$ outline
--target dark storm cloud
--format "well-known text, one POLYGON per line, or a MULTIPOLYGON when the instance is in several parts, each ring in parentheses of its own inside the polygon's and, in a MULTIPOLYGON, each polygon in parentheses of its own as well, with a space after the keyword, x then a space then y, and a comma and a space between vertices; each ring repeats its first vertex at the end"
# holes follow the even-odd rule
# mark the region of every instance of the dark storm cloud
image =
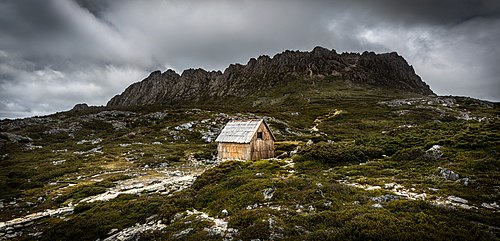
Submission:
POLYGON ((430 0, 381 0, 369 1, 353 0, 358 7, 363 8, 367 11, 388 19, 408 24, 422 23, 436 25, 460 24, 465 21, 475 18, 498 18, 500 14, 500 1, 492 0, 430 0))
POLYGON ((131 83, 140 80, 153 70, 171 68, 181 71, 186 68, 222 69, 232 62, 246 63, 249 58, 264 54, 271 55, 286 49, 311 50, 316 44, 341 51, 396 51, 406 58, 434 91, 440 94, 466 95, 500 101, 499 71, 500 51, 497 44, 500 40, 500 1, 460 0, 424 1, 394 0, 364 1, 231 1, 227 0, 205 1, 129 0, 18 0, 0 2, 0 117, 13 117, 47 113, 71 108, 78 101, 100 106, 131 83))

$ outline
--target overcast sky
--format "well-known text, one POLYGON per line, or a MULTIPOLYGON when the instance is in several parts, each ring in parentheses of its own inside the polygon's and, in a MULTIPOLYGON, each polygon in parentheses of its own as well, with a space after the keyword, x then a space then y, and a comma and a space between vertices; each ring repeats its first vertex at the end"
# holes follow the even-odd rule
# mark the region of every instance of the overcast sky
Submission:
POLYGON ((287 50, 311 50, 317 45, 343 52, 374 51, 378 53, 396 51, 406 59, 433 91, 441 95, 461 95, 500 102, 500 0, 373 0, 303 1, 279 0, 225 1, 107 0, 0 0, 0 118, 13 118, 47 114, 72 108, 77 103, 85 102, 91 105, 105 105, 110 98, 122 92, 127 86, 144 78, 152 71, 171 68, 179 72, 187 68, 204 68, 208 70, 223 70, 232 62, 247 63, 249 58, 264 54, 271 55, 287 50))

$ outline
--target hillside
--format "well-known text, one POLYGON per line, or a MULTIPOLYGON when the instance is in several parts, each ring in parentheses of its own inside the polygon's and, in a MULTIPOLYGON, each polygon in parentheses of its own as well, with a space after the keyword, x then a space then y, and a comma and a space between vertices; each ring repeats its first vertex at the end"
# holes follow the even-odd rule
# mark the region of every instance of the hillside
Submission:
MULTIPOLYGON (((427 95, 432 93, 419 77, 412 90, 391 84, 361 83, 345 77, 349 71, 338 75, 327 75, 318 70, 311 75, 299 75, 285 84, 277 84, 257 92, 221 92, 220 96, 211 96, 207 91, 199 101, 189 92, 161 92, 158 86, 150 97, 133 99, 132 92, 146 93, 151 82, 165 83, 161 76, 175 74, 171 72, 153 74, 142 82, 131 86, 119 97, 115 97, 107 107, 76 106, 73 110, 42 117, 0 121, 0 240, 500 240, 500 163, 499 104, 465 97, 427 95), (232 161, 220 162, 215 158, 217 147, 213 141, 228 120, 264 117, 276 138, 276 158, 248 162, 232 161), (181 93, 178 100, 172 93, 181 93)), ((236 79, 228 88, 245 90, 236 79)), ((380 55, 367 53, 353 56, 373 55, 401 59, 394 54, 380 55)), ((316 49, 306 55, 325 52, 333 56, 333 52, 316 49)), ((366 74, 384 73, 363 67, 366 74)), ((392 82, 396 77, 372 79, 392 82)), ((418 78, 412 70, 407 79, 418 78)), ((231 68, 249 69, 247 65, 231 68)), ((272 62, 281 57, 275 57, 266 59, 272 62)), ((391 72, 386 76, 401 76, 391 72)))
POLYGON ((203 102, 208 100, 217 101, 222 97, 248 97, 260 92, 267 92, 271 90, 289 85, 311 83, 324 78, 333 78, 341 80, 346 83, 362 86, 373 86, 425 95, 430 95, 434 94, 426 83, 425 84, 404 59, 396 53, 376 54, 372 52, 337 54, 335 50, 330 50, 320 47, 316 47, 311 52, 287 51, 275 55, 272 59, 268 56, 261 56, 256 59, 252 58, 246 65, 232 64, 224 72, 218 71, 209 72, 202 69, 187 69, 180 75, 172 70, 168 70, 163 73, 156 71, 152 73, 145 79, 128 87, 123 93, 112 98, 106 106, 111 107, 148 105, 155 104, 191 104, 203 102))

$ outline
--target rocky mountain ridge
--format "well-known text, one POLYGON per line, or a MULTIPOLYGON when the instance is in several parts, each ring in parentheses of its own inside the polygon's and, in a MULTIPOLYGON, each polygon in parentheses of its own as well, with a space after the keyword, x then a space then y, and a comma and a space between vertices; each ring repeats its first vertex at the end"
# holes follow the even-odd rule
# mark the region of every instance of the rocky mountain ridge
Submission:
POLYGON ((321 47, 316 47, 310 52, 292 51, 288 50, 271 57, 264 55, 257 58, 251 58, 246 65, 238 64, 231 64, 224 72, 218 71, 208 71, 201 69, 188 69, 179 74, 170 69, 164 72, 155 71, 142 81, 131 85, 121 94, 114 97, 107 103, 107 107, 132 106, 159 104, 172 104, 195 103, 211 98, 235 96, 241 97, 285 85, 293 81, 313 81, 327 77, 338 78, 350 83, 391 88, 423 95, 434 95, 430 88, 415 72, 403 57, 394 52, 390 53, 378 54, 371 52, 338 54, 335 50, 331 50, 321 47))

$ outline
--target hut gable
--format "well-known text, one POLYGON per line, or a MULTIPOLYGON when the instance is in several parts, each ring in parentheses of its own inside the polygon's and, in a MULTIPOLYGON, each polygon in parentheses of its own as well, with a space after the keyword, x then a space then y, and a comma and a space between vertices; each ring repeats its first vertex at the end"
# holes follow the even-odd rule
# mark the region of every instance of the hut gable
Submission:
POLYGON ((229 159, 252 160, 274 157, 274 144, 275 138, 264 120, 234 120, 227 123, 216 140, 218 143, 218 159, 229 159))

